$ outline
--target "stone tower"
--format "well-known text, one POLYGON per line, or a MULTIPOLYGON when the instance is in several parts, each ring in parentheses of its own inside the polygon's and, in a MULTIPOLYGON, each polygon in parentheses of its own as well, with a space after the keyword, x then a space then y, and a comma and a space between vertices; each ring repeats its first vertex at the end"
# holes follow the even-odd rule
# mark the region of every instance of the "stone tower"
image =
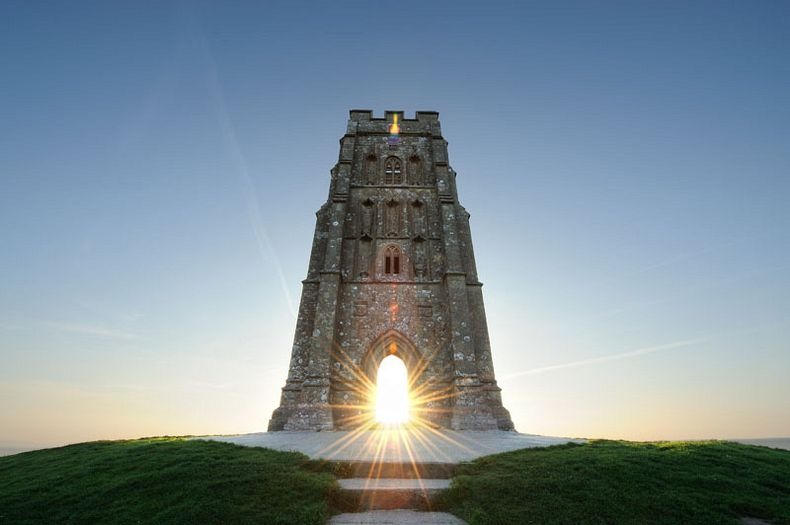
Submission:
POLYGON ((384 118, 374 118, 370 110, 351 110, 346 133, 340 140, 339 162, 332 168, 328 200, 319 208, 308 272, 304 280, 288 376, 280 402, 269 423, 269 430, 334 430, 355 428, 372 421, 371 396, 379 363, 390 354, 402 359, 418 403, 413 409, 419 422, 436 427, 473 430, 514 429, 509 413, 502 405, 500 391, 495 379, 481 287, 476 270, 467 211, 458 202, 455 173, 448 163, 447 142, 443 139, 437 112, 418 111, 414 119, 403 119, 403 112, 386 111, 384 118))

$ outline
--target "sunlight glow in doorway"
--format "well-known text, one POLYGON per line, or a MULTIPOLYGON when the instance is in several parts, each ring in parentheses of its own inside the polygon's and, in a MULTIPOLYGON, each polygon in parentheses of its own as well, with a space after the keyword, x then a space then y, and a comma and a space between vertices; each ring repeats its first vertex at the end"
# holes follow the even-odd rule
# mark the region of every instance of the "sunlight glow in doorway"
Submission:
POLYGON ((405 365, 401 359, 394 355, 389 355, 383 359, 380 365, 377 376, 376 403, 376 422, 388 425, 396 425, 408 422, 409 418, 409 408, 408 375, 405 365))

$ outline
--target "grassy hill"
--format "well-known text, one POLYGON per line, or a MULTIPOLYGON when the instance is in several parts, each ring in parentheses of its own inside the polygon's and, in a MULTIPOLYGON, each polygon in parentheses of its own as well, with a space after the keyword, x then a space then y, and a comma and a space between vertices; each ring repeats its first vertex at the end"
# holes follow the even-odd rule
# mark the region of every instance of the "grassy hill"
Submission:
POLYGON ((150 523, 175 524, 322 524, 329 515, 328 501, 335 486, 334 478, 329 473, 311 472, 300 468, 308 459, 301 454, 243 447, 217 442, 185 440, 173 437, 137 440, 87 443, 24 453, 0 458, 0 524, 146 524, 150 523))
MULTIPOLYGON (((483 458, 460 467, 453 486, 442 501, 442 507, 474 524, 583 524, 606 523, 702 524, 737 523, 740 517, 758 517, 773 523, 790 525, 790 452, 723 442, 640 443, 595 441, 586 444, 522 450, 483 458)), ((326 466, 309 460, 301 454, 242 447, 223 443, 167 438, 88 443, 25 453, 0 458, 0 524, 101 524, 194 524, 320 524, 331 514, 338 489, 326 466)))
POLYGON ((790 524, 790 451, 722 442, 676 442, 642 443, 606 441, 600 440, 581 445, 571 444, 539 449, 527 449, 481 458, 460 468, 443 501, 447 509, 472 524, 714 524, 739 523, 742 517, 758 518, 777 524, 790 524))

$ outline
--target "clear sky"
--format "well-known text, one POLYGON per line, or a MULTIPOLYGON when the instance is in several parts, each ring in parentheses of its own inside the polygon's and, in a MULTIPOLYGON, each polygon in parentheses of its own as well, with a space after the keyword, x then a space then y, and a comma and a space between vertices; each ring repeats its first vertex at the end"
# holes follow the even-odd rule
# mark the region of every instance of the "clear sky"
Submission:
POLYGON ((301 283, 306 273, 316 211, 324 200, 349 109, 439 111, 463 203, 470 212, 479 272, 483 282, 495 368, 517 429, 527 433, 636 439, 789 436, 790 422, 790 4, 781 1, 480 3, 448 2, 1 2, 0 12, 0 444, 47 444, 148 435, 263 431, 285 381, 301 283))

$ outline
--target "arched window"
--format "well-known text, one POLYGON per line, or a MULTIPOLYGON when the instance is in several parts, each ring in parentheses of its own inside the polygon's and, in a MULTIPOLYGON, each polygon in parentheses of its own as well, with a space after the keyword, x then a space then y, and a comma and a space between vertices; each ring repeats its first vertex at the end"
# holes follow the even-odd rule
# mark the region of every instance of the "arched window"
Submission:
POLYGON ((390 157, 385 160, 384 184, 402 184, 402 170, 401 161, 396 157, 390 157))
POLYGON ((385 251, 384 264, 384 273, 392 275, 400 274, 401 258, 400 250, 394 246, 388 246, 385 251))

